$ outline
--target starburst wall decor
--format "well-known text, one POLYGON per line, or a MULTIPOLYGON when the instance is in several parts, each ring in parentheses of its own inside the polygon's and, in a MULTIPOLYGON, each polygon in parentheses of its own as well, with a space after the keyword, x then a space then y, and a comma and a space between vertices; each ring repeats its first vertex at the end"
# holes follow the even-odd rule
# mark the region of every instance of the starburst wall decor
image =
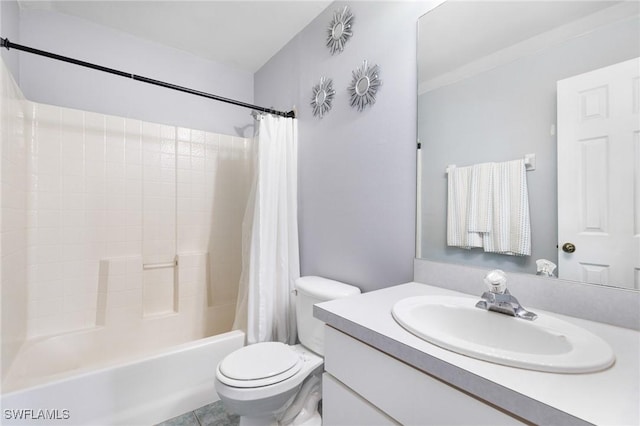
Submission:
POLYGON ((376 99, 376 94, 382 82, 379 78, 379 65, 368 66, 367 60, 364 60, 361 66, 352 72, 352 76, 353 78, 351 84, 348 88, 351 97, 350 100, 350 105, 360 111, 364 110, 364 108, 375 103, 376 99))
POLYGON ((346 5, 342 11, 334 11, 333 18, 329 24, 327 31, 328 35, 326 44, 329 48, 332 55, 338 53, 342 52, 346 43, 352 37, 352 27, 354 20, 354 16, 346 5))
POLYGON ((311 104, 314 116, 321 118, 332 108, 332 102, 336 91, 333 88, 333 84, 332 79, 328 78, 322 77, 319 83, 313 87, 312 91, 311 104))

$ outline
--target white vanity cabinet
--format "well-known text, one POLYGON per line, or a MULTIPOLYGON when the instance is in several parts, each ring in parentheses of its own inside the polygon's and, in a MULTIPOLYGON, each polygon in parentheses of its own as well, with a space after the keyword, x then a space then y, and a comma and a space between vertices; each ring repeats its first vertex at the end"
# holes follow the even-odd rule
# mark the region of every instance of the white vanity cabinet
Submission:
POLYGON ((391 425, 395 424, 412 425, 507 425, 525 424, 518 419, 423 372, 329 326, 325 326, 325 372, 323 382, 323 424, 327 426, 340 425, 391 425))
POLYGON ((391 311, 398 301, 415 296, 465 296, 458 292, 418 283, 408 283, 347 298, 320 303, 314 306, 314 316, 325 323, 325 361, 326 379, 323 386, 325 425, 367 426, 388 424, 425 425, 494 425, 512 424, 569 425, 640 425, 638 402, 640 398, 640 335, 639 331, 556 314, 558 318, 579 326, 603 338, 611 345, 616 357, 614 365, 602 371, 580 374, 558 374, 511 367, 484 361, 450 351, 432 344, 408 332, 394 320, 391 311))

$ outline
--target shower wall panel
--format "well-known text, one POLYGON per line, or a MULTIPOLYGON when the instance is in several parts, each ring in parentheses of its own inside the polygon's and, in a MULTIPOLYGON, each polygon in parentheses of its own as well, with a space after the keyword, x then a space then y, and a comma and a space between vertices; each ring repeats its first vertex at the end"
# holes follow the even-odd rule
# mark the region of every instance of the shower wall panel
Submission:
MULTIPOLYGON (((187 305, 205 315, 206 309, 192 299, 197 294, 205 307, 234 305, 241 266, 241 226, 252 174, 251 142, 246 139, 29 102, 32 134, 30 141, 28 205, 28 337, 34 337, 123 322, 123 318, 160 318, 167 315, 187 315, 187 305), (183 267, 180 261, 194 256, 204 267, 183 267), (169 266, 177 258, 178 267, 169 266), (123 272, 121 262, 128 265, 123 272)), ((213 314, 195 321, 214 321, 213 314)))
POLYGON ((27 156, 26 133, 28 129, 25 117, 25 101, 4 65, 0 62, 0 230, 0 276, 1 290, 0 294, 1 330, 2 341, 0 357, 1 361, 0 370, 4 374, 12 363, 20 347, 25 339, 27 327, 27 289, 25 284, 27 279, 27 247, 26 216, 27 194, 27 156))

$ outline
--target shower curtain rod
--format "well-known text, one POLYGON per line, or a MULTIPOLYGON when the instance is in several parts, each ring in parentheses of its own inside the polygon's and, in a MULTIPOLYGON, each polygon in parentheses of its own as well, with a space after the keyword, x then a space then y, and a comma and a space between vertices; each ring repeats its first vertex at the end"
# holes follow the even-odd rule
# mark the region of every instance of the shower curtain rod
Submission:
POLYGON ((295 118, 295 111, 284 112, 262 107, 200 91, 177 85, 126 72, 83 61, 76 59, 63 56, 49 52, 10 42, 8 38, 4 38, 0 37, 0 46, 8 49, 14 49, 81 66, 131 79, 142 82, 175 90, 239 106, 275 115, 291 118, 295 118))

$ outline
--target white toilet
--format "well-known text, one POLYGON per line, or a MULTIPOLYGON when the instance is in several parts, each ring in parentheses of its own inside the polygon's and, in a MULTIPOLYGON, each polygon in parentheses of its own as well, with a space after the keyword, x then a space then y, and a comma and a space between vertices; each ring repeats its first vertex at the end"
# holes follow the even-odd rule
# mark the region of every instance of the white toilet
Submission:
POLYGON ((320 302, 342 298, 361 293, 357 287, 319 277, 309 276, 299 278, 296 282, 296 319, 300 344, 292 346, 277 342, 265 342, 247 346, 235 351, 223 359, 217 367, 215 385, 216 390, 227 410, 240 415, 240 425, 302 425, 309 426, 322 424, 316 407, 321 397, 321 376, 323 369, 324 339, 324 323, 313 317, 313 305, 320 302))

